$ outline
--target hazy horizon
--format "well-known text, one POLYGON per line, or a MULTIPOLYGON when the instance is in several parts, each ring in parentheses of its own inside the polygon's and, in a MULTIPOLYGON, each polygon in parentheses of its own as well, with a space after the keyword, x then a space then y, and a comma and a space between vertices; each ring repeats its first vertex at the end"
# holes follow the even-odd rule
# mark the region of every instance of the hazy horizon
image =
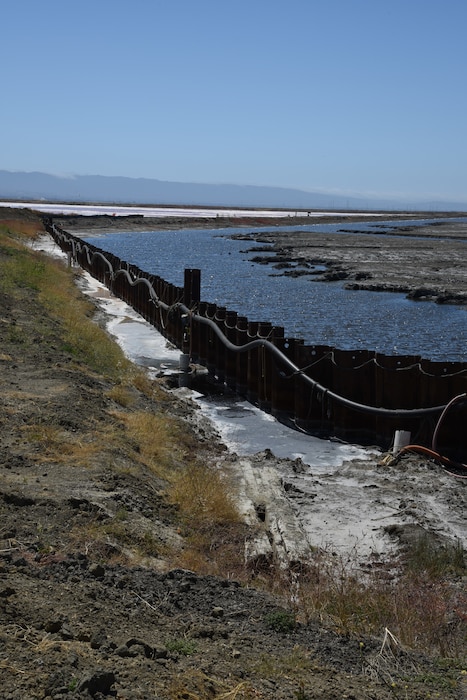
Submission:
POLYGON ((18 0, 3 7, 0 53, 4 64, 3 87, 8 100, 3 111, 0 137, 1 167, 8 171, 51 173, 59 177, 95 175, 214 186, 269 187, 342 198, 393 199, 409 202, 463 202, 467 200, 467 140, 464 133, 467 96, 465 89, 467 4, 454 0, 419 0, 378 3, 368 0, 315 2, 308 0, 220 3, 213 0, 177 0, 167 3, 138 0, 130 6, 123 0, 63 4, 57 0, 18 0))
POLYGON ((47 173, 0 170, 0 199, 15 201, 31 200, 36 203, 41 201, 106 203, 113 204, 211 206, 217 207, 282 208, 291 209, 376 210, 463 211, 467 209, 467 202, 445 200, 431 201, 361 197, 322 192, 308 192, 296 189, 242 185, 172 182, 146 178, 129 178, 122 176, 58 176, 47 173))

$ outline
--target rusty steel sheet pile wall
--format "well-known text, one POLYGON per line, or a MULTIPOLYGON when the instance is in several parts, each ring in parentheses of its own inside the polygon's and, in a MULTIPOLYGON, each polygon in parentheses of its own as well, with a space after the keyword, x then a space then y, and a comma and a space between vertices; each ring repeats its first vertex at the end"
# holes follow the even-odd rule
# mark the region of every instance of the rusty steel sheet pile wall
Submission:
MULTIPOLYGON (((345 441, 388 448, 391 444, 396 430, 410 431, 415 444, 429 446, 438 420, 444 407, 455 397, 467 392, 467 362, 432 362, 417 356, 388 356, 369 350, 342 350, 322 345, 307 346, 301 338, 285 338, 283 328, 267 322, 252 321, 234 311, 200 300, 200 270, 185 270, 184 287, 179 287, 146 272, 64 231, 48 220, 45 228, 69 257, 110 289, 112 293, 128 303, 194 363, 204 366, 212 377, 255 405, 296 428, 321 437, 335 437, 345 441)), ((452 410, 438 437, 440 447, 452 453, 467 454, 467 401, 462 401, 452 410)))

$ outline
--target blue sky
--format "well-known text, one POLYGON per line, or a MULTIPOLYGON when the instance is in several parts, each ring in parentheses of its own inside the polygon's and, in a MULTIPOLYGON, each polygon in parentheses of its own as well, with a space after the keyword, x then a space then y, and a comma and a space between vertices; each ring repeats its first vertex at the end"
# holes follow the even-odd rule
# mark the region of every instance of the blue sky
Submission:
POLYGON ((3 93, 0 136, 0 168, 61 174, 120 175, 186 182, 268 185, 340 193, 467 201, 467 2, 463 0, 19 0, 1 3, 0 73, 3 93))

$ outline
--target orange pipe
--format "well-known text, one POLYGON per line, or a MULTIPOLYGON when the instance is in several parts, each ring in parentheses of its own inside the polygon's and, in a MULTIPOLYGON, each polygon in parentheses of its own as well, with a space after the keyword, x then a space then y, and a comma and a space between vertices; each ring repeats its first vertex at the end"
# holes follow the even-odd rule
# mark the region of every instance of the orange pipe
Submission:
MULTIPOLYGON (((400 455, 406 452, 419 452, 435 459, 442 464, 467 470, 467 465, 461 463, 457 463, 429 448, 419 445, 407 445, 398 452, 396 459, 397 460, 400 455)), ((467 479, 467 475, 462 475, 456 474, 446 469, 449 474, 457 478, 467 479)))

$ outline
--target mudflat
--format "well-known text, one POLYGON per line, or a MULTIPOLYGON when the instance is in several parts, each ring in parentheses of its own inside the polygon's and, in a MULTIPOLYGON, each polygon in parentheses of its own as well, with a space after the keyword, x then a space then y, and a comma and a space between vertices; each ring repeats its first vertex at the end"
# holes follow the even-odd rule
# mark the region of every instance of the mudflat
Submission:
MULTIPOLYGON (((447 219, 419 226, 409 222, 405 225, 384 225, 372 220, 371 232, 343 223, 337 233, 324 232, 317 226, 291 232, 269 231, 260 233, 240 234, 236 237, 261 243, 273 244, 276 256, 267 255, 267 265, 284 265, 282 274, 309 274, 309 265, 322 265, 325 269, 314 277, 325 281, 344 280, 346 288, 379 291, 401 292, 414 299, 435 301, 439 303, 467 304, 467 222, 447 219), (287 262, 295 264, 292 270, 287 270, 287 262)), ((257 252, 261 253, 261 247, 256 247, 257 252)))
POLYGON ((236 238, 254 242, 258 245, 252 247, 258 254, 255 261, 279 268, 280 274, 296 276, 313 274, 315 279, 326 281, 343 280, 348 289, 400 292, 414 299, 461 305, 467 305, 467 220, 461 221, 463 213, 389 213, 353 215, 291 216, 283 219, 240 217, 194 218, 168 217, 152 218, 140 216, 54 216, 54 221, 66 230, 77 235, 91 231, 171 230, 183 228, 243 228, 244 232, 232 234, 236 238), (261 257, 262 244, 273 245, 276 254, 261 257), (339 224, 338 233, 329 233, 319 226, 331 223, 339 224), (371 223, 371 232, 358 228, 359 221, 363 224, 371 223), (278 230, 284 226, 298 226, 293 232, 278 230), (414 225, 416 221, 429 219, 431 223, 414 225), (318 274, 312 269, 317 265, 325 267, 318 274), (259 233, 251 229, 264 229, 259 233))

